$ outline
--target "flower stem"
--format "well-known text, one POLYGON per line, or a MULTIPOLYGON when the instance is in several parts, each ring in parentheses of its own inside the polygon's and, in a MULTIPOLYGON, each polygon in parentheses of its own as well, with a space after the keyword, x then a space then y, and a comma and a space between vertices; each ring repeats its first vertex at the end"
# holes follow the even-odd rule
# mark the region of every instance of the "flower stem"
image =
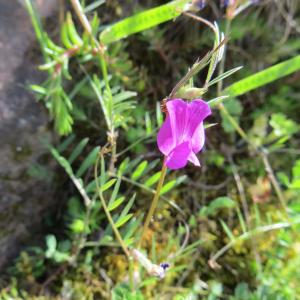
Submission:
POLYGON ((131 291, 134 292, 135 285, 134 282, 134 262, 132 254, 128 259, 129 265, 129 286, 131 291))
POLYGON ((142 232, 140 239, 138 243, 138 248, 140 247, 146 232, 148 228, 150 223, 153 216, 158 203, 159 198, 161 189, 163 185, 167 169, 166 165, 165 164, 163 160, 163 165, 161 171, 161 173, 159 181, 157 185, 156 191, 155 193, 150 207, 143 227, 142 232))

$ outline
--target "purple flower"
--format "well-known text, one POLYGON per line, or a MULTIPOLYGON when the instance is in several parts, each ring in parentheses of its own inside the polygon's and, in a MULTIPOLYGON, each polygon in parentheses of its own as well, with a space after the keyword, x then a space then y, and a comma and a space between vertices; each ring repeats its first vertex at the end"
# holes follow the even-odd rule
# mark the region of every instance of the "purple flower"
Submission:
POLYGON ((166 102, 167 110, 167 116, 162 126, 159 131, 157 138, 158 149, 166 156, 165 163, 167 167, 174 170, 185 167, 188 161, 192 162, 195 166, 201 166, 196 154, 204 147, 205 137, 203 122, 204 119, 211 114, 211 111, 209 105, 201 99, 196 99, 191 102, 186 102, 181 99, 174 99, 166 102))
POLYGON ((206 4, 206 0, 193 0, 192 3, 194 6, 201 10, 202 9, 204 8, 206 4))

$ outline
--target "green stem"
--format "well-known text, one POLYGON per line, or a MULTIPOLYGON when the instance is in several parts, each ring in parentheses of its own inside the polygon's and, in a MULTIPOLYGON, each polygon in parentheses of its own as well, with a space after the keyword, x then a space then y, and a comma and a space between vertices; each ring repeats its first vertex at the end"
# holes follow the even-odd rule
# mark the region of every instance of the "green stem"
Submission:
POLYGON ((147 215, 146 218, 142 231, 141 237, 138 244, 138 248, 140 247, 145 234, 148 228, 150 223, 153 216, 158 203, 159 198, 161 189, 163 185, 167 169, 166 165, 165 164, 163 160, 163 164, 159 181, 157 185, 156 191, 153 198, 152 202, 147 215))
POLYGON ((98 168, 99 160, 102 154, 100 152, 100 155, 98 155, 95 165, 94 172, 94 174, 96 185, 97 190, 102 206, 107 218, 118 241, 122 249, 126 255, 129 260, 130 258, 130 253, 123 239, 122 238, 120 233, 115 224, 111 215, 109 211, 106 203, 100 188, 98 180, 98 168))
POLYGON ((116 134, 114 126, 113 113, 113 98, 111 89, 109 83, 107 68, 104 52, 104 48, 93 35, 92 29, 90 24, 83 10, 79 0, 71 0, 71 3, 74 9, 74 10, 80 21, 82 26, 89 35, 93 44, 96 46, 97 52, 99 58, 99 62, 103 77, 105 84, 106 91, 108 95, 109 99, 108 103, 109 103, 108 109, 109 117, 109 124, 108 124, 110 144, 112 145, 111 168, 112 169, 114 168, 114 164, 116 160, 116 134))
MULTIPOLYGON (((97 49, 97 53, 99 58, 99 62, 105 84, 106 89, 109 97, 110 103, 112 103, 112 94, 111 89, 109 83, 107 68, 107 65, 105 60, 104 51, 104 47, 101 46, 97 40, 93 35, 91 26, 86 16, 85 15, 79 0, 71 0, 72 5, 76 14, 85 30, 89 35, 93 44, 95 45, 97 49)), ((110 122, 111 120, 110 128, 111 126, 110 131, 113 131, 112 113, 111 108, 110 106, 110 122)))
POLYGON ((237 122, 231 115, 228 111, 226 107, 222 104, 224 103, 220 103, 218 106, 219 109, 231 124, 239 134, 253 149, 254 150, 256 150, 249 140, 247 135, 243 129, 241 128, 237 122))
MULTIPOLYGON (((45 33, 42 26, 35 7, 32 1, 33 0, 25 0, 25 4, 33 26, 36 36, 40 45, 43 56, 45 63, 46 63, 50 62, 50 58, 46 51, 46 38, 45 33)), ((52 67, 47 70, 50 75, 53 71, 53 67, 52 67)))
MULTIPOLYGON (((225 63, 227 48, 226 46, 224 49, 223 58, 220 62, 218 75, 220 76, 220 75, 224 73, 225 63)), ((229 19, 227 19, 226 22, 224 35, 226 36, 224 37, 228 37, 229 35, 231 24, 231 20, 229 19)), ((217 85, 217 91, 219 96, 220 96, 223 88, 223 80, 220 80, 217 85)))
POLYGON ((122 237, 114 222, 112 217, 108 209, 107 205, 100 188, 98 180, 98 168, 99 160, 102 155, 100 151, 100 155, 98 155, 95 165, 94 171, 94 175, 96 184, 96 186, 101 203, 104 211, 109 222, 118 241, 123 251, 127 257, 129 266, 129 283, 132 293, 134 290, 134 272, 133 259, 131 254, 122 237))
POLYGON ((300 224, 300 220, 297 220, 293 222, 287 222, 277 223, 269 225, 259 227, 252 230, 244 233, 233 240, 222 248, 215 254, 211 257, 210 262, 211 265, 215 265, 217 259, 223 255, 225 253, 231 248, 242 241, 248 240, 250 238, 269 231, 278 230, 285 228, 291 227, 296 224, 300 224))
POLYGON ((132 256, 130 256, 129 259, 129 283, 130 289, 133 293, 134 291, 134 265, 134 261, 132 256))

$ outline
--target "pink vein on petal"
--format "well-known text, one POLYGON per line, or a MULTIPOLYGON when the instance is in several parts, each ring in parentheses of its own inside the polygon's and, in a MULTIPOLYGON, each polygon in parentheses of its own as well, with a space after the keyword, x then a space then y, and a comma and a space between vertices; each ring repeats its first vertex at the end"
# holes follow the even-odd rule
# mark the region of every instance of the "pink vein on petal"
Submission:
POLYGON ((169 115, 173 138, 175 143, 175 145, 179 145, 184 140, 188 119, 188 104, 182 100, 180 99, 174 99, 172 100, 167 102, 167 110, 169 115))

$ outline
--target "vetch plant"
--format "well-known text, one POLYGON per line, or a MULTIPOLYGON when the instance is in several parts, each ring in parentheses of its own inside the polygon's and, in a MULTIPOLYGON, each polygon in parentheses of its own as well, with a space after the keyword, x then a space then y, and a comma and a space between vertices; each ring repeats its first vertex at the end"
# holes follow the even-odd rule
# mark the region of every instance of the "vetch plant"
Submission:
MULTIPOLYGON (((125 197, 117 197, 122 180, 126 180, 123 175, 126 164, 116 167, 117 151, 116 145, 118 136, 117 130, 120 126, 119 120, 123 118, 125 110, 132 110, 134 106, 131 101, 123 102, 134 93, 126 92, 115 96, 115 90, 111 86, 106 60, 107 50, 105 43, 110 43, 123 37, 125 26, 131 19, 120 22, 105 30, 100 36, 100 43, 93 34, 98 24, 96 17, 90 26, 79 1, 73 0, 71 2, 84 30, 82 42, 78 42, 78 34, 68 13, 62 36, 67 49, 73 49, 72 43, 67 43, 69 35, 70 41, 76 44, 76 50, 72 55, 80 54, 79 59, 86 60, 96 59, 103 76, 102 83, 95 75, 90 77, 83 65, 80 65, 86 75, 86 81, 89 82, 99 101, 108 130, 106 146, 94 148, 83 162, 78 171, 73 171, 73 163, 83 150, 88 140, 83 140, 73 151, 68 159, 64 158, 61 154, 62 150, 57 150, 51 147, 51 152, 68 174, 83 198, 86 210, 85 214, 71 224, 77 224, 80 220, 81 228, 72 251, 68 260, 73 263, 84 248, 93 245, 108 245, 112 238, 109 234, 104 236, 98 243, 89 240, 93 215, 98 214, 99 208, 103 209, 113 232, 117 240, 128 260, 129 268, 129 280, 132 291, 134 287, 134 259, 146 268, 147 272, 162 279, 169 265, 168 261, 159 265, 151 262, 142 252, 143 242, 156 208, 163 187, 167 169, 176 170, 185 167, 188 161, 192 162, 196 167, 201 165, 196 155, 203 148, 205 140, 204 126, 203 122, 211 113, 211 107, 226 98, 222 96, 207 102, 199 98, 207 91, 209 87, 238 70, 237 67, 219 77, 212 79, 217 64, 221 60, 225 42, 224 35, 220 33, 217 25, 201 20, 214 29, 216 39, 214 43, 214 48, 201 59, 196 61, 187 73, 175 86, 168 97, 166 103, 166 118, 157 136, 157 143, 160 150, 165 156, 159 178, 155 175, 154 183, 158 181, 152 202, 141 231, 137 230, 141 224, 141 219, 133 219, 134 214, 130 212, 135 197, 133 196, 119 215, 114 214, 115 210, 123 203, 125 197), (193 77, 206 67, 208 65, 208 72, 204 86, 200 88, 193 85, 193 77), (94 181, 85 184, 81 177, 93 163, 94 159, 94 181), (113 189, 110 200, 106 202, 107 192, 113 189), (106 168, 108 155, 110 155, 109 169, 106 168), (121 229, 126 226, 126 231, 121 229), (82 52, 78 50, 82 47, 82 52)), ((52 68, 57 71, 57 66, 64 66, 58 70, 67 74, 68 60, 61 62, 67 56, 61 54, 64 50, 60 48, 59 57, 55 57, 47 68, 51 74, 52 68)), ((172 2, 166 7, 178 15, 188 1, 181 0, 172 2)), ((172 12, 166 18, 156 19, 156 25, 172 18, 172 12)), ((143 26, 134 30, 130 30, 130 34, 148 28, 143 26)), ((159 7, 150 13, 159 16, 160 8, 159 7)), ((142 172, 148 166, 141 163, 140 167, 142 172)), ((65 134, 70 133, 71 127, 67 130, 58 132, 65 134)), ((51 95, 44 93, 48 100, 51 95)), ((137 15, 136 19, 140 19, 142 15, 137 15)), ((57 101, 50 104, 55 107, 57 101)), ((64 150, 70 142, 63 146, 64 150)), ((46 40, 50 44, 48 36, 46 40)), ((28 6, 32 7, 27 0, 28 6)), ((136 179, 140 175, 135 175, 136 179)))
MULTIPOLYGON (((171 100, 164 102, 166 114, 166 118, 157 135, 157 142, 159 149, 165 156, 162 167, 161 174, 154 197, 147 215, 143 228, 141 237, 137 246, 140 247, 144 236, 148 228, 158 203, 160 193, 165 177, 167 169, 176 170, 185 167, 188 161, 190 161, 196 166, 201 166, 196 154, 203 148, 205 140, 204 126, 203 123, 204 119, 211 114, 211 110, 208 104, 204 101, 200 99, 195 99, 189 103, 181 99, 171 99, 171 100)), ((166 270, 165 265, 153 265, 152 268, 155 272, 156 276, 163 279, 166 270)), ((137 258, 143 257, 143 255, 136 255, 137 258)), ((135 250, 137 254, 140 251, 135 250)))
MULTIPOLYGON (((81 25, 82 35, 75 27, 76 23, 68 13, 62 29, 62 46, 57 46, 39 27, 38 21, 34 23, 37 33, 44 33, 39 35, 46 63, 42 68, 49 72, 49 77, 44 86, 34 86, 34 90, 39 93, 49 109, 57 132, 61 135, 68 135, 73 129, 72 125, 77 120, 83 120, 97 130, 96 147, 89 148, 89 138, 84 138, 74 146, 75 135, 70 135, 63 143, 56 147, 50 146, 51 153, 68 175, 79 194, 72 198, 68 215, 69 243, 60 243, 54 235, 48 235, 47 242, 48 249, 45 258, 56 263, 65 263, 58 269, 58 273, 76 265, 83 256, 85 261, 93 262, 94 250, 97 256, 103 247, 114 248, 111 252, 122 257, 129 277, 121 279, 128 282, 130 287, 129 295, 135 294, 149 274, 162 280, 170 269, 170 275, 181 267, 176 265, 178 258, 194 251, 201 241, 188 245, 191 236, 189 226, 197 226, 197 220, 189 223, 188 218, 180 207, 164 194, 183 181, 176 171, 185 167, 191 162, 191 168, 201 167, 197 154, 203 149, 205 142, 205 128, 215 124, 204 126, 204 122, 212 113, 212 109, 217 106, 228 120, 248 143, 249 138, 226 110, 222 103, 229 96, 237 96, 290 73, 299 68, 299 57, 262 71, 223 89, 223 80, 238 71, 242 67, 235 67, 225 72, 224 67, 224 53, 229 34, 229 26, 224 36, 216 22, 211 22, 191 13, 203 8, 205 1, 176 0, 130 17, 115 24, 106 26, 99 34, 99 19, 95 14, 90 24, 83 6, 83 1, 71 0, 72 6, 81 25), (136 91, 125 91, 120 78, 126 78, 122 60, 117 76, 110 67, 112 50, 110 45, 132 34, 142 31, 166 21, 179 17, 181 14, 200 22, 214 31, 213 49, 195 62, 176 84, 169 95, 163 100, 162 111, 166 114, 163 124, 151 121, 152 111, 147 112, 145 119, 147 138, 152 141, 157 137, 157 147, 164 157, 149 162, 147 157, 134 154, 121 159, 133 145, 120 149, 124 144, 122 134, 136 125, 134 110, 136 102, 131 99, 137 95, 136 91), (160 197, 173 207, 181 216, 178 232, 165 227, 161 228, 166 234, 168 241, 163 240, 163 248, 156 249, 157 221, 149 229, 151 222, 157 219, 155 213, 160 197), (102 116, 92 123, 80 108, 73 97, 85 91, 93 100, 92 112, 96 106, 102 116), (78 64, 78 68, 84 77, 69 93, 63 83, 65 79, 70 79, 69 64, 71 59, 78 64), (148 210, 138 202, 139 211, 132 211, 136 200, 148 202, 147 193, 154 196, 148 210), (208 91, 213 93, 212 88, 216 83, 218 87, 216 98, 206 101, 210 97, 205 95, 208 91), (200 72, 204 80, 200 86, 195 86, 194 79, 200 72), (139 265, 146 270, 148 275, 136 271, 139 265), (172 179, 164 184, 167 173, 172 179), (155 170, 161 162, 161 171, 155 170), (214 75, 219 65, 219 75, 214 75), (140 198, 140 189, 144 192, 140 198), (91 170, 94 166, 93 177, 91 170)), ((216 265, 216 260, 238 242, 251 238, 254 234, 274 230, 274 226, 266 227, 261 225, 261 231, 252 229, 248 223, 244 221, 236 201, 228 197, 219 197, 206 206, 202 206, 200 217, 212 217, 224 208, 237 208, 238 217, 245 234, 236 239, 225 222, 221 221, 221 225, 232 241, 211 258, 211 265, 216 265)), ((227 20, 229 24, 235 16, 254 1, 222 1, 227 10, 227 20)), ((288 130, 283 136, 290 136, 299 130, 277 113, 272 119, 271 125, 282 131, 282 123, 286 124, 288 130)), ((266 157, 266 152, 262 151, 263 158, 272 181, 276 186, 276 179, 266 157)), ((236 169, 232 168, 241 194, 241 181, 236 169)), ((114 289, 105 271, 101 270, 109 288, 114 289)), ((279 223, 278 228, 289 227, 290 223, 279 223)), ((160 110, 157 110, 157 120, 162 119, 160 110)), ((32 9, 31 0, 26 0, 28 7, 32 9)), ((29 9, 34 19, 34 10, 29 9)), ((108 268, 115 261, 111 259, 108 268)), ((138 138, 134 143, 142 143, 138 138)), ((47 279, 42 288, 49 283, 47 279)), ((162 221, 159 226, 166 226, 162 221)))

